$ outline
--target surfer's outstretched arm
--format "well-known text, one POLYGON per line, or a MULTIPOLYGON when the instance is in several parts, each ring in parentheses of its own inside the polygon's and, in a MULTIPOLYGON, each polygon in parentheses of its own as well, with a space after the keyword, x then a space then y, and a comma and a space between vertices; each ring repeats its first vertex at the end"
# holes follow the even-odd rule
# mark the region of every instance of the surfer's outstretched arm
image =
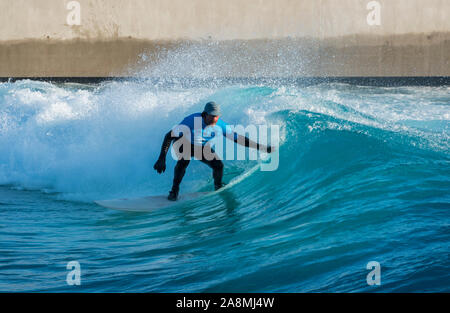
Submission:
POLYGON ((248 137, 240 135, 236 133, 231 133, 233 134, 227 135, 227 139, 228 138, 234 141, 234 142, 249 148, 253 148, 258 150, 262 150, 264 152, 271 153, 272 151, 272 147, 268 146, 262 145, 251 140, 248 137))
POLYGON ((172 130, 165 135, 162 145, 159 157, 157 161, 154 166, 154 169, 160 174, 164 172, 165 172, 166 166, 165 162, 166 160, 166 156, 169 150, 171 144, 173 140, 179 138, 177 137, 173 137, 172 134, 172 130))
POLYGON ((175 137, 172 137, 172 131, 169 131, 165 136, 163 141, 159 158, 165 158, 170 148, 170 146, 175 137))

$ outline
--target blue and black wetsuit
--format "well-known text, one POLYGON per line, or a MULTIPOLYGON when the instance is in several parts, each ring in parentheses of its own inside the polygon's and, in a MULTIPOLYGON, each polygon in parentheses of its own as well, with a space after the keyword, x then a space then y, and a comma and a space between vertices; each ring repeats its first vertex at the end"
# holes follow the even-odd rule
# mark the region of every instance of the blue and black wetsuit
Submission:
MULTIPOLYGON (((219 118, 217 122, 214 126, 209 126, 204 123, 203 117, 203 113, 194 113, 183 119, 178 126, 182 125, 187 127, 190 131, 191 157, 193 157, 197 147, 197 151, 199 151, 198 147, 201 147, 201 158, 198 159, 213 169, 213 176, 215 188, 216 190, 222 187, 223 163, 215 152, 211 149, 212 156, 205 157, 203 148, 208 141, 215 137, 216 134, 220 133, 224 135, 234 135, 234 137, 237 141, 237 135, 233 133, 224 121, 219 118)), ((175 166, 172 190, 178 194, 180 184, 185 174, 186 169, 190 162, 190 158, 180 158, 175 166)), ((177 130, 175 126, 174 129, 170 131, 166 134, 162 145, 160 158, 166 155, 173 140, 176 142, 182 138, 182 136, 174 136, 173 130, 177 130)), ((182 154, 182 145, 179 151, 182 154)))
POLYGON ((218 155, 211 149, 203 149, 208 141, 215 137, 216 134, 221 134, 245 146, 260 149, 260 144, 251 141, 248 137, 239 135, 231 130, 226 123, 219 118, 215 125, 206 125, 204 121, 204 113, 195 113, 188 116, 179 124, 166 134, 162 146, 159 158, 154 168, 160 173, 165 171, 165 158, 172 142, 176 143, 183 138, 186 139, 186 134, 178 132, 182 126, 190 131, 190 136, 187 137, 188 141, 181 144, 178 153, 184 154, 181 158, 178 154, 178 160, 175 167, 173 183, 171 194, 176 195, 172 198, 169 194, 169 199, 175 199, 179 191, 179 186, 185 174, 186 169, 190 163, 190 159, 194 156, 207 165, 212 168, 213 172, 214 185, 216 190, 223 186, 222 179, 224 166, 218 155), (183 144, 190 144, 191 152, 186 156, 182 150, 183 144), (201 149, 201 158, 197 154, 201 149))

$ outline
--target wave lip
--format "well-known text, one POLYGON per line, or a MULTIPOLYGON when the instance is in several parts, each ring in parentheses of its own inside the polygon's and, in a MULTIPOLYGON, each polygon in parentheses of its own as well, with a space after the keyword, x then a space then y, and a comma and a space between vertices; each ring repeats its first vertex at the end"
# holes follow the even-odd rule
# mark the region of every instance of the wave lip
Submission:
POLYGON ((212 99, 221 103, 224 109, 224 118, 231 124, 274 123, 282 125, 282 134, 291 133, 294 139, 288 145, 297 145, 296 140, 306 144, 317 132, 322 133, 335 129, 346 135, 345 130, 362 133, 390 142, 394 141, 408 149, 408 145, 448 152, 448 132, 449 118, 447 110, 448 89, 444 87, 405 87, 401 88, 361 87, 343 84, 322 84, 301 88, 294 86, 262 86, 228 85, 210 87, 182 88, 170 89, 149 85, 144 81, 126 82, 106 82, 99 85, 56 85, 49 83, 25 80, 12 83, 0 83, 0 119, 1 123, 0 142, 3 147, 9 147, 0 151, 0 183, 58 192, 74 200, 91 200, 110 196, 131 195, 140 196, 150 192, 156 194, 168 190, 171 181, 168 177, 155 175, 151 168, 151 162, 158 153, 161 138, 164 132, 182 119, 185 114, 200 110, 205 102, 212 99), (303 123, 307 128, 299 127, 303 123), (414 101, 418 97, 421 101, 414 101))

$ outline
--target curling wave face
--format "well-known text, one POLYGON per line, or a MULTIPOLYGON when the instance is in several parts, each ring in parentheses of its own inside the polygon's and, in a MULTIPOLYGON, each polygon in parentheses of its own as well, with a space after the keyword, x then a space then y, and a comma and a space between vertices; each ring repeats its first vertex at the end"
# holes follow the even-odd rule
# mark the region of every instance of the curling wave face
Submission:
MULTIPOLYGON (((87 261, 101 275, 85 279, 85 291, 371 291, 365 280, 367 262, 374 260, 384 266, 381 291, 448 291, 448 232, 450 189, 449 119, 450 87, 368 87, 334 83, 306 86, 271 84, 239 84, 223 82, 206 86, 159 85, 145 80, 105 82, 97 85, 55 84, 24 80, 0 85, 0 178, 4 232, 10 230, 1 241, 16 240, 17 246, 5 245, 11 255, 20 255, 21 235, 17 234, 19 225, 36 231, 36 243, 55 251, 48 258, 56 262, 65 259, 64 252, 87 261), (158 155, 163 135, 187 114, 200 111, 205 103, 212 100, 221 104, 224 120, 231 124, 276 124, 281 126, 280 167, 274 172, 255 172, 214 199, 199 199, 184 206, 142 216, 104 210, 91 203, 95 199, 167 193, 170 188, 174 161, 169 159, 166 173, 160 177, 151 168, 158 155), (67 230, 66 234, 50 238, 40 235, 37 216, 46 216, 47 208, 56 219, 53 226, 67 230), (12 199, 32 198, 33 205, 12 199), (97 256, 92 250, 99 246, 103 247, 97 256), (145 274, 136 276, 136 265, 145 274), (120 282, 113 274, 122 272, 120 282), (112 224, 117 234, 110 234, 112 224), (20 212, 31 212, 26 218, 20 212)), ((199 162, 191 162, 182 185, 183 192, 205 190, 212 184, 210 170, 199 162)), ((225 178, 230 179, 251 169, 255 161, 225 161, 225 178)), ((41 285, 32 283, 18 290, 66 290, 64 284, 36 279, 41 285)), ((22 270, 6 257, 12 268, 3 270, 18 273, 22 270)), ((0 281, 0 290, 8 291, 8 283, 0 281)))

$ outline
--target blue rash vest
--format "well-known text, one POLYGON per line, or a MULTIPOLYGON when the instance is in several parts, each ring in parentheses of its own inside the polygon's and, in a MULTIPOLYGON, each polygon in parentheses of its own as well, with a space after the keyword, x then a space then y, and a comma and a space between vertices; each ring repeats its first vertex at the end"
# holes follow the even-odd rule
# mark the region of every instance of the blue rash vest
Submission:
MULTIPOLYGON (((210 140, 215 137, 216 134, 221 134, 225 136, 227 134, 234 134, 230 127, 226 127, 229 125, 219 118, 215 125, 207 126, 204 122, 201 113, 194 113, 184 118, 180 123, 180 124, 174 127, 175 133, 177 136, 177 127, 182 126, 182 125, 188 127, 190 131, 190 140, 192 144, 199 145, 204 145, 210 140), (199 129, 195 129, 196 125, 199 129), (199 127, 201 122, 201 128, 199 127)), ((187 136, 187 133, 182 135, 187 136)), ((181 136, 181 132, 179 135, 181 136)), ((234 136, 236 137, 236 133, 234 136)), ((178 128, 180 130, 182 129, 178 128)))

